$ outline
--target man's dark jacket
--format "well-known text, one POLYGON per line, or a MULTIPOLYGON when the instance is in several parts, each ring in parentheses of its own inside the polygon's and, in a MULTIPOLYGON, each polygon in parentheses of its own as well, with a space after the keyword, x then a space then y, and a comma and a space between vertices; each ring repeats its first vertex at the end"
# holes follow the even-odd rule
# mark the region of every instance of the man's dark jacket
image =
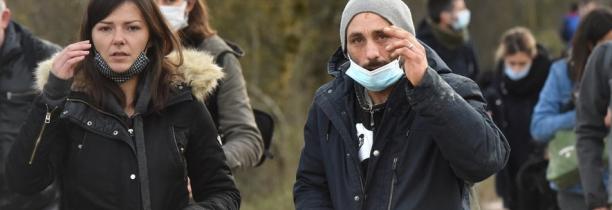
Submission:
POLYGON ((26 209, 41 209, 56 200, 56 195, 52 187, 41 193, 31 196, 21 196, 9 191, 5 179, 4 165, 7 158, 8 152, 15 139, 20 127, 24 122, 33 100, 36 94, 33 90, 34 80, 34 71, 38 62, 46 59, 59 50, 59 47, 48 42, 35 37, 27 30, 15 22, 11 22, 5 31, 5 39, 0 50, 0 209, 9 209, 13 210, 26 209))
POLYGON ((510 149, 505 138, 485 112, 485 102, 477 85, 469 79, 451 73, 447 66, 430 48, 426 47, 429 66, 420 85, 414 88, 406 78, 399 81, 388 99, 381 123, 374 137, 371 157, 368 164, 367 179, 363 180, 360 165, 353 104, 355 99, 354 81, 343 73, 349 65, 341 50, 335 54, 328 66, 328 71, 335 79, 321 87, 316 93, 304 130, 305 142, 298 168, 294 192, 296 210, 327 209, 345 210, 368 209, 396 209, 407 210, 440 209, 450 210, 469 209, 469 188, 471 184, 485 179, 503 168, 507 160, 510 149))

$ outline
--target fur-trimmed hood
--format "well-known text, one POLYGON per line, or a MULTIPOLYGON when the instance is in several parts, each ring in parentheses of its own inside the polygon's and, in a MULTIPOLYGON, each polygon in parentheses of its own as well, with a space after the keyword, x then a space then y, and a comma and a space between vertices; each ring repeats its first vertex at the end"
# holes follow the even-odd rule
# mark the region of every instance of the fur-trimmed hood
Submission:
MULTIPOLYGON (((191 87, 193 95, 198 99, 196 100, 203 102, 208 95, 212 93, 218 84, 218 82, 224 75, 221 68, 214 63, 214 58, 206 52, 200 51, 193 49, 185 49, 183 52, 183 64, 177 68, 177 76, 172 83, 186 83, 191 87)), ((48 80, 52 68, 52 64, 57 54, 49 59, 40 63, 36 70, 36 78, 35 89, 41 91, 48 80)), ((178 63, 178 57, 176 52, 173 52, 166 57, 175 63, 178 63)), ((82 84, 76 76, 75 81, 72 86, 72 90, 78 90, 79 85, 82 84)))

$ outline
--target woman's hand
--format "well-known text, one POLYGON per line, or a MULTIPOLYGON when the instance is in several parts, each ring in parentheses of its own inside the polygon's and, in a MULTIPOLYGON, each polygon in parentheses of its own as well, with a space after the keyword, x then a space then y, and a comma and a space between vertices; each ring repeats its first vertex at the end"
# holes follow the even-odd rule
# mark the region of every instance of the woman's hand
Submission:
POLYGON ((66 80, 70 79, 74 76, 76 64, 82 61, 89 54, 89 50, 92 46, 88 40, 83 41, 71 44, 66 47, 58 54, 53 62, 51 71, 54 75, 60 79, 66 80))

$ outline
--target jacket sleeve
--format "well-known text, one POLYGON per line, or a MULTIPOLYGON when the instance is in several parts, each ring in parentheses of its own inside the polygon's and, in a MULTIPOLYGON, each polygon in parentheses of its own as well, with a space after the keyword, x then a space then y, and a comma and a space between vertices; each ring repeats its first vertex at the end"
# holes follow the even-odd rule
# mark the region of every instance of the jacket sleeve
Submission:
MULTIPOLYGON (((217 139, 217 131, 209 113, 202 103, 193 103, 198 113, 193 113, 197 117, 190 130, 188 146, 186 153, 188 176, 190 177, 193 197, 198 206, 204 209, 225 210, 236 210, 240 208, 240 203, 241 199, 240 194, 235 185, 234 179, 228 166, 222 149, 220 143, 217 139)), ((199 209, 197 208, 191 207, 191 209, 199 209)))
POLYGON ((452 74, 446 75, 450 85, 433 69, 428 68, 419 86, 413 88, 409 83, 406 87, 406 94, 410 104, 417 114, 424 118, 431 130, 432 137, 437 144, 442 154, 449 162, 454 172, 459 178, 473 183, 481 181, 502 169, 505 165, 509 155, 510 149, 507 141, 501 132, 487 115, 485 109, 486 104, 478 86, 471 80, 464 77, 452 74))
POLYGON ((248 96, 245 82, 239 61, 235 56, 228 54, 228 56, 224 56, 224 68, 225 76, 219 87, 217 100, 219 127, 222 133, 225 143, 223 147, 230 168, 249 167, 253 167, 258 164, 263 153, 264 147, 262 138, 256 124, 252 108, 248 96))
POLYGON ((60 120, 59 115, 65 97, 69 92, 71 81, 67 81, 58 79, 50 74, 49 81, 45 87, 43 93, 34 100, 33 105, 23 126, 16 140, 11 149, 6 166, 6 175, 9 187, 11 190, 21 194, 29 195, 42 191, 55 180, 58 175, 67 140, 66 131, 64 121, 60 120))
POLYGON ((610 93, 610 75, 609 71, 612 64, 612 42, 609 42, 596 48, 591 55, 587 63, 581 83, 579 98, 577 105, 577 118, 576 127, 577 141, 576 146, 578 158, 581 181, 584 191, 585 198, 590 209, 606 206, 608 199, 602 180, 602 174, 605 166, 601 159, 604 146, 604 139, 607 134, 608 130, 605 126, 604 119, 609 105, 610 93))
POLYGON ((325 172, 325 167, 322 158, 319 136, 316 123, 318 122, 316 109, 316 105, 313 104, 309 112, 307 121, 304 130, 304 147, 302 151, 297 171, 296 180, 293 190, 294 194, 294 201, 296 210, 332 210, 333 206, 331 200, 325 172))
POLYGON ((567 69, 562 67, 567 65, 564 61, 553 65, 543 88, 540 93, 539 99, 534 109, 530 127, 532 137, 537 141, 542 143, 546 143, 553 138, 556 132, 560 130, 571 130, 575 127, 576 114, 575 110, 573 110, 562 112, 562 105, 567 102, 563 98, 564 93, 562 91, 568 90, 561 83, 562 80, 567 80, 567 69))

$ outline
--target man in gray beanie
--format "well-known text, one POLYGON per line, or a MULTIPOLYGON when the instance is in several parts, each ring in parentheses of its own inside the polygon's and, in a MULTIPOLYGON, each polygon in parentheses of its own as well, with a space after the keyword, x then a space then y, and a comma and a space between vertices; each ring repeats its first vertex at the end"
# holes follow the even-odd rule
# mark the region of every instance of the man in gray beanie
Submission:
POLYGON ((341 48, 332 56, 327 71, 335 78, 317 90, 304 130, 304 144, 294 186, 294 201, 297 210, 324 209, 352 210, 372 209, 428 210, 433 209, 456 210, 471 210, 469 190, 473 183, 481 181, 500 170, 506 163, 510 149, 505 138, 486 113, 484 100, 478 86, 470 79, 451 73, 447 66, 434 51, 416 39, 410 11, 406 4, 399 0, 350 0, 342 15, 340 30, 341 48))

